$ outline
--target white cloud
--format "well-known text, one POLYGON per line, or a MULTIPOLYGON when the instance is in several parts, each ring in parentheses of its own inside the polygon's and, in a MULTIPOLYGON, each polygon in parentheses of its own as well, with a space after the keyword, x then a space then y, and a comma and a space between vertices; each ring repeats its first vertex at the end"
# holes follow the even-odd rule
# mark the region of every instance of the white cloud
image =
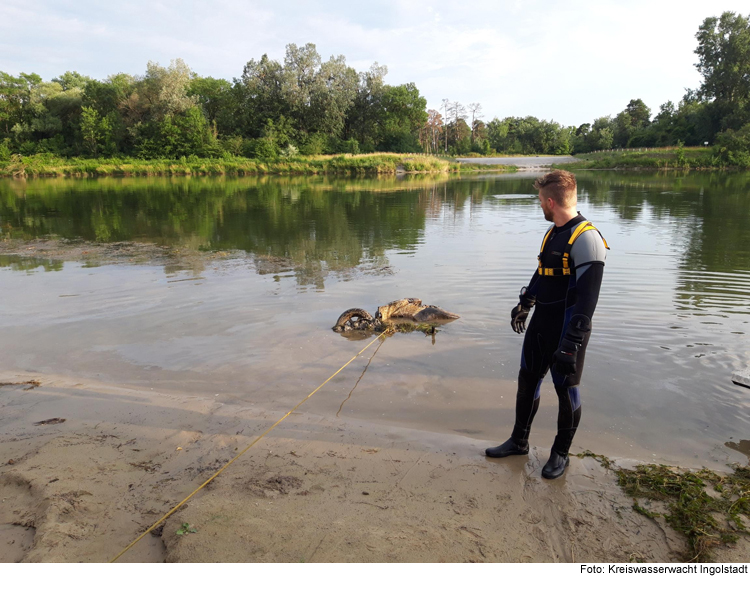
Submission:
POLYGON ((442 98, 483 104, 485 117, 530 115, 574 125, 622 110, 630 99, 641 98, 655 111, 666 100, 679 101, 686 87, 696 87, 700 80, 694 65, 695 34, 703 19, 729 9, 746 14, 747 0, 717 0, 710 9, 703 1, 590 0, 544 1, 478 0, 469 4, 444 1, 392 0, 355 3, 343 0, 280 1, 180 1, 104 3, 85 1, 4 0, 0 5, 0 70, 36 72, 48 79, 70 69, 100 78, 116 72, 143 73, 148 60, 166 63, 179 56, 201 75, 229 78, 239 77, 246 62, 265 53, 282 60, 286 43, 315 43, 323 57, 342 54, 361 72, 376 61, 389 67, 389 83, 415 82, 432 107, 437 107, 442 98))

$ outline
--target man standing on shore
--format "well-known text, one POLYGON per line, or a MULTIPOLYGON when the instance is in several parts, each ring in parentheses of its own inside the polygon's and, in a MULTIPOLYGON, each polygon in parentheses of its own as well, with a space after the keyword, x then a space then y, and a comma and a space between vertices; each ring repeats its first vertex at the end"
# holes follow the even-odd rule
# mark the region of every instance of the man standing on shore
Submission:
POLYGON ((549 479, 561 477, 569 463, 568 453, 581 416, 581 402, 579 390, 586 348, 590 335, 592 318, 598 299, 608 245, 596 228, 577 211, 577 188, 575 176, 569 172, 560 170, 551 172, 537 179, 534 186, 539 192, 539 199, 546 221, 554 222, 545 235, 540 252, 538 267, 528 286, 521 289, 520 300, 511 312, 511 326, 516 333, 524 333, 526 321, 532 307, 537 306, 524 337, 518 383, 515 424, 510 438, 501 445, 486 449, 486 455, 493 458, 528 454, 530 428, 539 405, 541 383, 550 366, 554 385, 559 401, 558 428, 549 459, 542 470, 542 476, 549 479))

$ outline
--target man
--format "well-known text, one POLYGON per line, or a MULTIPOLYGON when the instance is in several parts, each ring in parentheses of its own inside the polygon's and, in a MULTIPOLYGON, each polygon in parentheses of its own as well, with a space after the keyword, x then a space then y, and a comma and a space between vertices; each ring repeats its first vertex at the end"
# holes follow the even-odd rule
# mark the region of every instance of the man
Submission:
POLYGON ((586 348, 590 335, 592 318, 600 291, 607 246, 602 236, 577 210, 577 188, 575 176, 568 171, 553 171, 538 179, 533 186, 539 191, 539 200, 546 220, 554 222, 545 235, 539 257, 539 265, 528 286, 521 289, 520 300, 511 313, 511 326, 516 333, 523 333, 531 307, 536 307, 524 339, 518 382, 515 424, 510 438, 503 444, 486 450, 486 455, 494 458, 528 454, 530 428, 539 405, 541 383, 550 366, 554 385, 559 401, 558 428, 549 459, 541 472, 544 478, 553 479, 561 476, 569 464, 568 453, 581 416, 580 384, 586 348))

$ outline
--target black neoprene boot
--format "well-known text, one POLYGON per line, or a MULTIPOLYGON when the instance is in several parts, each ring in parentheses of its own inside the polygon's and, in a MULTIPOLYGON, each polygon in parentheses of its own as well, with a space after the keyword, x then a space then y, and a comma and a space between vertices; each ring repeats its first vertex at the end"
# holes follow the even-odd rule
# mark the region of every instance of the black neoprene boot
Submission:
POLYGON ((568 454, 561 454, 552 449, 551 452, 550 457, 542 470, 542 476, 547 479, 555 479, 562 476, 569 463, 569 459, 568 454))
POLYGON ((486 456, 494 458, 500 458, 512 455, 527 455, 529 452, 528 440, 523 440, 518 442, 512 437, 507 440, 507 441, 500 445, 495 447, 485 449, 486 456))

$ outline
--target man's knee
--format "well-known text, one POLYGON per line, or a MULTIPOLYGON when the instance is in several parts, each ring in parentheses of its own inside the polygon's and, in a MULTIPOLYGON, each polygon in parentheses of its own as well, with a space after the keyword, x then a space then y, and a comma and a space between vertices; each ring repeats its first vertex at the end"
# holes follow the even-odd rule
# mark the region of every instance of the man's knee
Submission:
POLYGON ((574 386, 566 386, 560 387, 556 386, 555 390, 560 400, 561 405, 569 403, 572 412, 578 411, 582 407, 580 390, 577 384, 574 386))
POLYGON ((540 397, 540 388, 544 375, 541 376, 524 368, 519 369, 518 382, 518 397, 532 397, 536 399, 540 397))

